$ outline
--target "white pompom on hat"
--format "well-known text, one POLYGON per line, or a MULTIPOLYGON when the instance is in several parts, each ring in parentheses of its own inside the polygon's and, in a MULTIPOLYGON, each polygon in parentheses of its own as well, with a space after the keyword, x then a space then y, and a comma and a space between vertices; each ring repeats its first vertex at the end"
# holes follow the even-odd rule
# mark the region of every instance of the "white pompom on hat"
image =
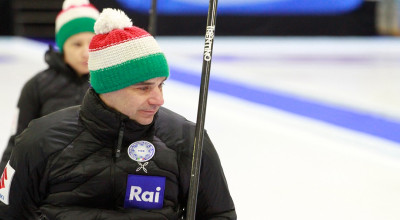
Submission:
POLYGON ((115 9, 107 8, 102 11, 102 16, 100 16, 98 20, 95 24, 94 29, 96 34, 105 34, 110 32, 115 29, 123 29, 127 27, 132 27, 133 25, 131 19, 122 11, 118 9, 115 9))
POLYGON ((86 3, 86 5, 90 4, 89 0, 66 0, 63 2, 62 9, 64 10, 70 8, 72 6, 81 5, 85 5, 86 3))

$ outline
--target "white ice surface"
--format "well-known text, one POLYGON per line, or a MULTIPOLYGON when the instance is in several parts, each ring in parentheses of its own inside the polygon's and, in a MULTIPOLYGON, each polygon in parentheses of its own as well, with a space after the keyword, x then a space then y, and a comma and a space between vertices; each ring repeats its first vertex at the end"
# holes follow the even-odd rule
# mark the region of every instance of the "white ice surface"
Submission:
MULTIPOLYGON (((205 126, 219 154, 236 207, 239 219, 308 220, 396 220, 400 219, 400 143, 394 142, 275 109, 222 94, 209 91, 205 126)), ((291 94, 364 112, 370 112, 397 122, 400 118, 400 88, 399 84, 400 50, 399 39, 392 38, 216 38, 211 76, 252 85, 257 88, 267 88, 291 94), (232 57, 233 61, 218 61, 217 56, 232 57)), ((0 95, 1 101, 0 116, 0 150, 6 143, 12 130, 17 100, 23 84, 30 77, 45 67, 43 56, 46 45, 20 38, 0 38, 0 95)), ((201 55, 204 42, 202 38, 185 38, 157 37, 171 65, 201 73, 201 55)), ((198 88, 181 82, 169 80, 164 87, 165 106, 195 121, 197 113, 198 88)))

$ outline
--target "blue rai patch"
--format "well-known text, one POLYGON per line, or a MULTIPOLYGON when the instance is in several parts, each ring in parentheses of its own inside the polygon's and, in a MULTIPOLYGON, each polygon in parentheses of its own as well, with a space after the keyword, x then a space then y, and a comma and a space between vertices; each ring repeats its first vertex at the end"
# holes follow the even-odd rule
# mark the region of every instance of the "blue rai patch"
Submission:
POLYGON ((165 177, 153 176, 149 176, 135 175, 129 174, 127 181, 126 193, 124 203, 124 208, 152 209, 161 209, 163 206, 164 195, 165 189, 165 177))

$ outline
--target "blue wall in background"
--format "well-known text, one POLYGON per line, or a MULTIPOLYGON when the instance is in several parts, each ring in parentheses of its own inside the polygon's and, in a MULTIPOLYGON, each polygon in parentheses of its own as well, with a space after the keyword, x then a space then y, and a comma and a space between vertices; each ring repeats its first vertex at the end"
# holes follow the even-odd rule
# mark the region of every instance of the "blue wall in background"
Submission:
MULTIPOLYGON (((224 15, 277 15, 322 14, 334 14, 347 12, 355 9, 361 5, 363 0, 218 0, 218 13, 224 15)), ((207 14, 209 3, 209 1, 203 0, 188 0, 184 1, 180 0, 157 0, 157 9, 159 14, 170 15, 192 15, 207 14)), ((151 7, 151 0, 116 0, 125 9, 147 13, 151 7)))

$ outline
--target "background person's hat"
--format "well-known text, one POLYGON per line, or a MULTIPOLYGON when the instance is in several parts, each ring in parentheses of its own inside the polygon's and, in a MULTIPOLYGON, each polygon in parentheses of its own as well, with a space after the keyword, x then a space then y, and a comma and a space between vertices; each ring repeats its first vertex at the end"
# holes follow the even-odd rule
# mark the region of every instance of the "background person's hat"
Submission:
POLYGON ((99 15, 99 11, 87 0, 65 0, 63 4, 62 9, 57 15, 55 23, 56 43, 58 47, 60 52, 63 52, 63 46, 66 40, 73 35, 83 32, 90 32, 94 33, 94 26, 95 22, 99 15))
POLYGON ((90 82, 95 91, 99 94, 115 91, 156 77, 169 77, 169 68, 165 57, 155 39, 147 32, 139 27, 133 26, 131 20, 123 11, 115 9, 108 8, 103 10, 95 24, 94 28, 96 35, 93 37, 89 46, 89 59, 88 63, 90 74, 90 82))

